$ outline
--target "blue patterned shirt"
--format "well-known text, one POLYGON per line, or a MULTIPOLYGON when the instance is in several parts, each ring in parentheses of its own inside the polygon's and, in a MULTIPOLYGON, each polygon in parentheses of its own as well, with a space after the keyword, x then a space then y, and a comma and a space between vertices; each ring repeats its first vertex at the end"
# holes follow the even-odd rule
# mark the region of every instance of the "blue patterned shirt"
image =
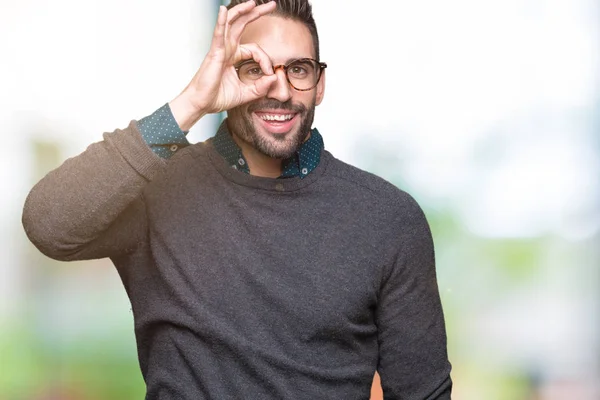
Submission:
MULTIPOLYGON (((138 126, 143 138, 155 154, 163 158, 169 158, 178 150, 191 144, 186 137, 186 133, 180 129, 167 103, 152 114, 140 120, 138 126)), ((281 178, 300 176, 302 178, 308 175, 318 164, 320 160, 320 153, 324 146, 323 139, 317 129, 312 129, 309 139, 303 143, 293 156, 283 161, 281 178)), ((223 121, 213 140, 213 144, 218 153, 222 156, 231 167, 246 173, 250 173, 247 162, 239 146, 235 142, 227 128, 226 121, 223 121)))

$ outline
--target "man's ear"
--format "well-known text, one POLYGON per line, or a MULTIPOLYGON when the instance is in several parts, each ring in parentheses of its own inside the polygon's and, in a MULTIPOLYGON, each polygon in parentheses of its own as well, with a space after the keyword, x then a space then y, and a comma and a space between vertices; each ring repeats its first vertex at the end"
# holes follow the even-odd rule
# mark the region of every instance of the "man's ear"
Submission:
POLYGON ((324 97, 325 88, 326 76, 326 69, 323 69, 322 74, 316 88, 317 93, 316 94, 316 105, 320 105, 324 97))

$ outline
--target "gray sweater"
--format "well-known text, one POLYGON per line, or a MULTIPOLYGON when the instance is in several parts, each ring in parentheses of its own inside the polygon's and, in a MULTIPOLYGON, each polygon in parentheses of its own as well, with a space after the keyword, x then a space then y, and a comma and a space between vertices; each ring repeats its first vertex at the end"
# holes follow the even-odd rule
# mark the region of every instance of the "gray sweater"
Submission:
POLYGON ((411 197, 384 180, 342 162, 323 149, 319 166, 305 178, 273 179, 248 175, 230 168, 212 146, 211 140, 187 147, 167 161, 157 157, 143 141, 134 120, 128 128, 105 134, 102 142, 96 143, 43 178, 32 190, 24 207, 23 222, 28 237, 45 255, 62 261, 110 257, 116 266, 132 304, 140 365, 147 387, 147 399, 368 399, 374 371, 378 369, 386 399, 450 399, 451 383, 443 315, 437 287, 431 234, 422 211, 411 197))

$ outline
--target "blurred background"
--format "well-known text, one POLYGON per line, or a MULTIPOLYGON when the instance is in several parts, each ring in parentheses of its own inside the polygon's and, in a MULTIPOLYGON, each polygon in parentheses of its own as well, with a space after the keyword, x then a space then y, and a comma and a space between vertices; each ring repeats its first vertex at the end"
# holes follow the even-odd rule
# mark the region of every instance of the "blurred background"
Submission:
MULTIPOLYGON (((450 359, 453 364, 454 400, 600 400, 600 120, 600 3, 595 0, 381 0, 377 2, 312 0, 320 35, 322 60, 328 63, 326 100, 317 110, 315 125, 324 136, 326 148, 342 160, 382 176, 412 194, 423 207, 432 227, 436 248, 439 286, 447 321, 450 359)), ((0 4, 0 115, 2 192, 0 206, 0 399, 68 400, 143 399, 144 387, 138 367, 130 306, 116 272, 108 260, 80 263, 59 263, 40 255, 26 239, 19 219, 26 194, 39 178, 108 132, 148 115, 178 94, 193 76, 207 51, 219 0, 85 0, 3 0, 0 4)), ((219 115, 204 118, 188 135, 193 143, 213 136, 219 115)))

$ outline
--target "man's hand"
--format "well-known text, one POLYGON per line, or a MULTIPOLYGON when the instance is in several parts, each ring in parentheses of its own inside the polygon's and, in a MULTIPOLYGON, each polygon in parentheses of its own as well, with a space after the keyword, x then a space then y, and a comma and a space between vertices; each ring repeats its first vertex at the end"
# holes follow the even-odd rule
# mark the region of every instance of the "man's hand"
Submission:
POLYGON ((204 115, 224 111, 265 96, 271 86, 277 79, 273 71, 271 62, 268 56, 257 44, 251 43, 240 45, 240 38, 247 24, 276 9, 276 4, 274 0, 256 7, 255 1, 251 0, 233 7, 229 12, 224 6, 220 7, 217 21, 210 49, 200 68, 191 81, 181 94, 169 103, 174 116, 182 130, 187 131, 204 115), (245 84, 240 81, 234 66, 241 61, 247 59, 253 59, 259 63, 266 75, 249 85, 245 84))

